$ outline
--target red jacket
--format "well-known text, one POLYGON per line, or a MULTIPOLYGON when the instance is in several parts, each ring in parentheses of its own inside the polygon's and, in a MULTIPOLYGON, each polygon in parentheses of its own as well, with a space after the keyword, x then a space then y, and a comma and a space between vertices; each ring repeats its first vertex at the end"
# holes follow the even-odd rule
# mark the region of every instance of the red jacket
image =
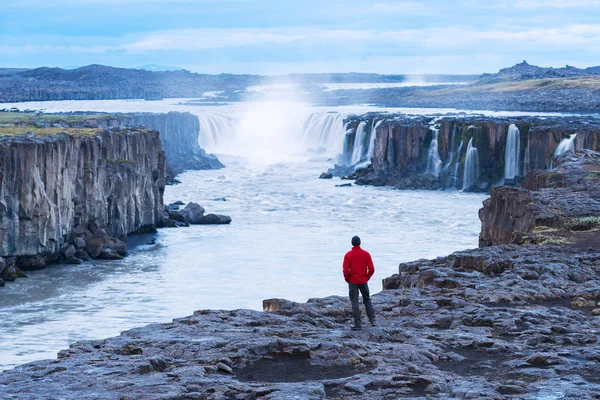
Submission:
POLYGON ((375 272, 375 270, 372 259, 369 253, 361 248, 360 246, 355 246, 344 256, 343 268, 343 272, 346 282, 350 282, 356 284, 363 284, 367 282, 375 272))

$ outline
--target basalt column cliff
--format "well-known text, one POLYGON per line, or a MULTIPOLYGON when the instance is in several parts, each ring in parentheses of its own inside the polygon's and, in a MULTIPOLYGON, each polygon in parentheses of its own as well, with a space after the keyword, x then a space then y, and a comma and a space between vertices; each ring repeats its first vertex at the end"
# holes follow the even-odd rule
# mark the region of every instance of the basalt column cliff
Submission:
POLYGON ((26 268, 40 268, 59 257, 75 259, 75 253, 97 256, 106 251, 107 258, 116 250, 124 251, 117 239, 129 233, 155 228, 162 219, 166 168, 166 160, 161 144, 158 132, 139 129, 63 128, 42 128, 37 126, 3 128, 5 136, 0 137, 0 257, 16 258, 16 265, 26 268), (116 249, 108 249, 108 243, 116 249))
POLYGON ((428 189, 455 188, 470 191, 489 191, 492 186, 504 182, 514 183, 528 172, 535 169, 548 170, 552 168, 553 159, 569 150, 573 151, 581 149, 600 150, 600 120, 589 117, 559 117, 546 118, 520 117, 511 118, 471 117, 430 117, 375 113, 370 113, 362 116, 351 116, 346 121, 346 138, 342 156, 339 161, 342 173, 356 171, 353 176, 359 184, 388 185, 404 189, 428 189))

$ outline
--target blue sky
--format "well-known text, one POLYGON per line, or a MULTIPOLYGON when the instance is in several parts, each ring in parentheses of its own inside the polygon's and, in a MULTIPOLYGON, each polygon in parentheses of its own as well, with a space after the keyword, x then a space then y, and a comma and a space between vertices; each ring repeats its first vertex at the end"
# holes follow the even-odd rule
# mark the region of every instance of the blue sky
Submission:
POLYGON ((600 0, 516 0, 494 1, 464 0, 357 1, 353 0, 102 0, 1 0, 0 21, 0 67, 79 66, 94 63, 126 67, 148 64, 174 65, 202 73, 245 73, 268 74, 316 72, 436 73, 475 73, 492 72, 524 60, 536 65, 560 67, 567 64, 582 67, 600 65, 600 0))

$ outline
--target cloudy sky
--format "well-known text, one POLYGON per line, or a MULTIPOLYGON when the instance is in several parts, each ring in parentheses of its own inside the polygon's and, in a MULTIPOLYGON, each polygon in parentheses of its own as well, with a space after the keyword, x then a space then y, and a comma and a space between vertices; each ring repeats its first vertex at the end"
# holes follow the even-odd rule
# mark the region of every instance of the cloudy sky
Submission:
POLYGON ((1 0, 0 23, 0 67, 80 66, 94 63, 126 67, 148 64, 172 65, 203 73, 247 73, 270 74, 303 72, 452 73, 473 73, 492 72, 524 60, 536 65, 560 67, 566 64, 582 67, 600 65, 600 0, 413 0, 407 1, 301 0, 1 0))

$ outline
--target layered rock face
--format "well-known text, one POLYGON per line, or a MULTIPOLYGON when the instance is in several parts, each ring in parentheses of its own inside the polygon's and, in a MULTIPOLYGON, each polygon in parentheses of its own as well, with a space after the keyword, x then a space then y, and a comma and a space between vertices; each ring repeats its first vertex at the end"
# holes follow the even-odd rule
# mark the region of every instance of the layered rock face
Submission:
POLYGON ((371 113, 361 116, 350 117, 346 124, 348 128, 345 149, 340 161, 347 165, 363 165, 372 160, 371 165, 356 174, 358 184, 391 185, 401 188, 438 189, 448 187, 487 192, 492 186, 504 180, 509 129, 517 128, 518 134, 516 152, 516 176, 521 176, 534 169, 549 169, 556 149, 562 141, 576 133, 573 143, 574 149, 585 149, 600 150, 600 121, 589 117, 578 119, 572 117, 543 119, 528 117, 511 118, 459 117, 413 117, 409 116, 371 113), (464 171, 469 164, 472 169, 474 178, 472 182, 464 180, 469 174, 464 171), (356 140, 361 131, 357 127, 364 122, 364 134, 356 140), (469 153, 474 155, 469 162, 469 153))
POLYGON ((600 153, 589 150, 583 150, 573 153, 569 152, 558 158, 552 171, 535 170, 528 173, 523 182, 523 188, 514 188, 499 186, 492 188, 490 198, 485 201, 479 215, 482 222, 482 228, 480 236, 480 246, 485 246, 514 243, 553 241, 577 242, 595 238, 594 229, 600 228, 600 153))
POLYGON ((166 166, 166 159, 162 149, 159 135, 156 131, 110 129, 94 135, 82 135, 74 134, 2 136, 0 142, 0 256, 17 257, 17 264, 23 256, 51 255, 59 253, 64 244, 75 239, 72 235, 76 226, 81 226, 82 234, 88 229, 88 224, 93 223, 95 228, 105 230, 98 235, 120 237, 136 231, 155 228, 162 219, 166 166))

